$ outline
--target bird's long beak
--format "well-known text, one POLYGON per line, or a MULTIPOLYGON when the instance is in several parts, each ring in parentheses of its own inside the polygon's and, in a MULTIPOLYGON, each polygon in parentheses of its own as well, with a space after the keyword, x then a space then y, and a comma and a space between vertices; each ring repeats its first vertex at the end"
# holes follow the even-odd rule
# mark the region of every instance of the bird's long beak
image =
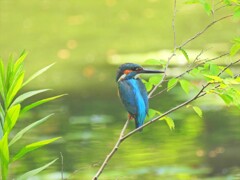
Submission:
POLYGON ((139 73, 164 73, 164 71, 156 70, 155 70, 141 69, 143 70, 139 71, 139 73))

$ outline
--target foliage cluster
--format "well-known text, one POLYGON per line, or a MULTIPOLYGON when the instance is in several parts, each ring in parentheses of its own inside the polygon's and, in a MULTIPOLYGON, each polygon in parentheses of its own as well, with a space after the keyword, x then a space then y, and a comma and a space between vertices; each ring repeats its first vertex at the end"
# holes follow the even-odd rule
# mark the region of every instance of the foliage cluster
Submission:
MULTIPOLYGON (((36 121, 22 129, 17 132, 13 129, 16 123, 20 123, 22 114, 26 113, 32 109, 62 96, 60 95, 38 100, 29 104, 28 104, 23 107, 22 104, 25 100, 39 94, 51 90, 49 89, 45 89, 30 91, 19 95, 19 91, 25 86, 52 66, 52 64, 38 71, 24 81, 25 72, 24 65, 24 61, 27 53, 23 52, 19 58, 15 62, 13 58, 14 57, 10 57, 6 68, 4 65, 3 60, 0 60, 0 93, 1 97, 0 106, 0 155, 1 177, 4 180, 8 179, 9 169, 9 165, 13 163, 23 157, 30 152, 55 141, 59 139, 60 137, 53 138, 39 141, 26 145, 20 149, 16 154, 12 154, 11 151, 18 142, 28 131, 49 119, 53 114, 48 115, 41 119, 36 121)), ((25 179, 30 176, 32 176, 46 168, 57 160, 57 158, 49 163, 37 169, 30 171, 26 173, 17 179, 25 179)))

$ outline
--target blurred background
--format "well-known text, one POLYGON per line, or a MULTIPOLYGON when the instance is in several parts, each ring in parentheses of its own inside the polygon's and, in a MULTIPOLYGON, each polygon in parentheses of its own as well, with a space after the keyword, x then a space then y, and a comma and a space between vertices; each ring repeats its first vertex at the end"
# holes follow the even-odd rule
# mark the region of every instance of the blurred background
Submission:
MULTIPOLYGON (((6 61, 11 53, 17 58, 24 49, 29 53, 26 62, 26 70, 27 76, 53 62, 57 62, 51 69, 26 87, 22 91, 50 88, 55 90, 42 97, 65 93, 69 95, 36 109, 30 114, 26 114, 16 126, 15 131, 53 112, 55 116, 37 128, 26 134, 16 148, 16 151, 22 146, 35 141, 61 135, 61 140, 29 154, 11 166, 11 175, 12 179, 25 172, 41 166, 57 157, 62 153, 64 174, 65 178, 72 179, 91 179, 96 172, 109 151, 114 146, 127 115, 117 96, 115 76, 119 64, 126 62, 135 62, 141 64, 149 58, 166 59, 170 54, 173 47, 173 35, 171 25, 173 6, 172 1, 150 0, 135 1, 131 0, 91 0, 85 1, 67 0, 30 0, 0 0, 0 56, 6 61)), ((109 163, 100 179, 228 179, 240 178, 240 131, 239 110, 233 107, 225 107, 220 99, 213 96, 208 96, 194 102, 204 110, 203 119, 199 118, 191 109, 185 108, 171 114, 176 126, 172 132, 164 121, 157 122, 125 141, 109 163)), ((231 40, 240 34, 239 20, 227 19, 212 27, 202 36, 190 43, 186 48, 190 54, 190 58, 194 58, 202 50, 206 51, 201 57, 214 57, 227 52, 231 46, 231 40)), ((182 1, 178 1, 177 7, 176 26, 177 45, 182 43, 212 21, 213 17, 207 15, 200 5, 187 5, 182 1)), ((150 106, 163 112, 189 98, 178 86, 176 90, 150 100, 150 106)), ((60 179, 62 166, 61 159, 33 179, 60 179)), ((170 77, 184 71, 186 65, 179 55, 173 62, 168 74, 170 77)), ((216 12, 215 18, 228 14, 229 8, 216 12)), ((230 58, 222 58, 220 62, 225 63, 229 62, 230 58)), ((134 123, 130 123, 128 130, 134 129, 134 123)))

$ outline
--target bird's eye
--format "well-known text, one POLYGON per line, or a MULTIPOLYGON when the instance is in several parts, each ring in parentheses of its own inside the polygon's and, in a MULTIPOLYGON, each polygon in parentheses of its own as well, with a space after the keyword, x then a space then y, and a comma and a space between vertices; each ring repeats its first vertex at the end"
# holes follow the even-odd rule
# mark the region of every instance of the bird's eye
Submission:
POLYGON ((143 69, 138 67, 134 69, 136 70, 134 71, 139 71, 143 69))

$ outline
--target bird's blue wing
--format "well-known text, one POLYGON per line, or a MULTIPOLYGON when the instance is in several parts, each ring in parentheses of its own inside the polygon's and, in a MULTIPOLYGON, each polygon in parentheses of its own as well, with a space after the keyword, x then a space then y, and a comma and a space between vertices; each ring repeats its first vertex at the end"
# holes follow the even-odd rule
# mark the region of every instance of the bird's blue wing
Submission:
POLYGON ((121 100, 124 105, 126 109, 131 115, 135 115, 137 114, 137 110, 135 94, 133 90, 132 89, 131 85, 129 84, 127 80, 123 81, 119 81, 118 84, 119 95, 121 99, 121 100))
POLYGON ((145 85, 144 85, 140 79, 137 79, 138 86, 140 90, 140 92, 144 101, 146 110, 146 114, 148 114, 149 103, 148 102, 148 96, 145 85))

